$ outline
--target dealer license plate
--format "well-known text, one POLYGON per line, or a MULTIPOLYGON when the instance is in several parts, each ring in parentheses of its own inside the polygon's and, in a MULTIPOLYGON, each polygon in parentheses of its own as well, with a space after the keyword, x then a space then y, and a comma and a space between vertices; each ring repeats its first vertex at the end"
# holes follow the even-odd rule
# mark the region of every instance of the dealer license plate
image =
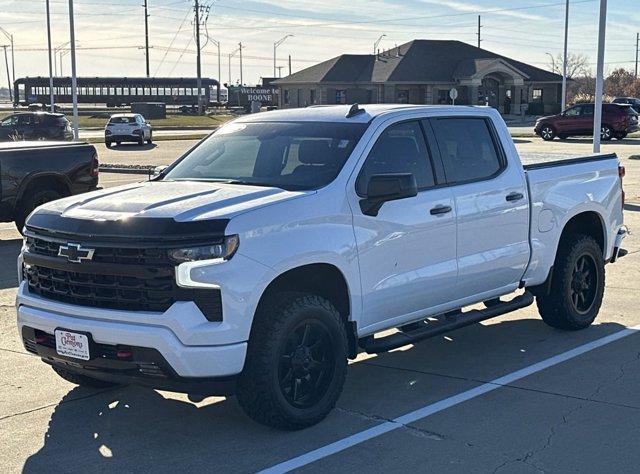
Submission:
POLYGON ((56 348, 56 352, 60 355, 85 360, 90 360, 89 347, 89 341, 87 336, 83 334, 75 333, 64 330, 55 330, 56 348))

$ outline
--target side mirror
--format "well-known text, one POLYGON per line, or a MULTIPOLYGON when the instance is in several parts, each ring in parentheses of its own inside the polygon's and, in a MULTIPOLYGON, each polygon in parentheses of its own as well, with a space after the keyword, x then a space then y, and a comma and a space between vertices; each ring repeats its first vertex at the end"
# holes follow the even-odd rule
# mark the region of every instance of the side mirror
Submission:
POLYGON ((371 176, 367 185, 367 196, 359 202, 363 214, 371 216, 377 216, 380 209, 385 202, 417 196, 418 192, 415 176, 411 173, 390 173, 388 174, 377 174, 371 176))
POLYGON ((153 180, 159 177, 164 171, 169 166, 165 165, 161 165, 163 166, 158 166, 153 169, 154 170, 150 172, 149 176, 149 180, 153 180))

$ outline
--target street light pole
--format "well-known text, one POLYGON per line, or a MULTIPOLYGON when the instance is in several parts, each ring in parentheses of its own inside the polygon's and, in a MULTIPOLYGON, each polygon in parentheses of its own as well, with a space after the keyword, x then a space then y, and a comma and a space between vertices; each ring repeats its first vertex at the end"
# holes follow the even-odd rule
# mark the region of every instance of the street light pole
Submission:
POLYGON ((50 98, 50 107, 52 114, 55 110, 54 99, 53 70, 52 53, 51 31, 50 16, 50 4, 49 0, 46 0, 46 11, 47 27, 48 49, 49 80, 50 98))
POLYGON ((77 82, 75 40, 74 12, 73 7, 73 0, 69 0, 69 14, 70 36, 71 71, 71 86, 73 109, 73 124, 74 140, 78 140, 79 136, 78 104, 77 89, 77 82))
POLYGON ((606 24, 607 0, 600 0, 599 23, 598 44, 596 82, 595 93, 594 119, 593 136, 593 153, 600 153, 602 116, 602 101, 604 81, 603 79, 604 69, 605 40, 606 32, 606 24))
POLYGON ((378 46, 381 41, 385 36, 386 38, 386 34, 382 34, 375 42, 374 44, 373 51, 374 56, 376 55, 378 46))
POLYGON ((279 40, 275 42, 274 41, 273 50, 273 77, 276 77, 276 71, 277 67, 276 62, 276 53, 277 47, 281 45, 287 38, 292 37, 295 35, 289 34, 279 40))
POLYGON ((14 82, 16 78, 15 75, 15 64, 14 47, 14 43, 13 34, 8 33, 5 29, 1 28, 0 27, 0 31, 8 38, 10 42, 11 52, 11 59, 12 67, 11 65, 12 73, 12 82, 14 82))
POLYGON ((566 107, 566 100, 567 78, 567 72, 568 50, 568 38, 569 16, 569 0, 566 0, 565 17, 564 47, 563 67, 562 82, 562 90, 561 107, 561 111, 564 111, 566 107))
POLYGON ((244 83, 243 82, 243 70, 242 53, 242 49, 243 47, 241 41, 239 44, 239 51, 240 71, 240 85, 241 87, 244 83))
POLYGON ((8 45, 3 45, 5 59, 6 71, 7 75, 8 87, 10 100, 13 104, 13 96, 10 72, 7 53, 7 49, 8 45))
POLYGON ((210 42, 211 40, 217 48, 218 62, 218 78, 217 99, 218 104, 220 101, 220 85, 222 80, 221 75, 221 48, 220 41, 210 38, 210 42))

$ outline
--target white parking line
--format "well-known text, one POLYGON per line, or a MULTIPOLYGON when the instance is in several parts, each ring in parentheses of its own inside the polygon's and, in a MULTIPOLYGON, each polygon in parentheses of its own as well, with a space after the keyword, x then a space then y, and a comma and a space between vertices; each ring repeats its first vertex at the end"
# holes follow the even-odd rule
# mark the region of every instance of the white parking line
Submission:
POLYGON ((260 473, 284 473, 307 465, 311 463, 340 452, 354 446, 392 431, 487 393, 531 375, 636 333, 640 330, 640 324, 615 333, 585 344, 537 363, 506 375, 469 390, 426 406, 389 421, 365 430, 266 469, 260 473))

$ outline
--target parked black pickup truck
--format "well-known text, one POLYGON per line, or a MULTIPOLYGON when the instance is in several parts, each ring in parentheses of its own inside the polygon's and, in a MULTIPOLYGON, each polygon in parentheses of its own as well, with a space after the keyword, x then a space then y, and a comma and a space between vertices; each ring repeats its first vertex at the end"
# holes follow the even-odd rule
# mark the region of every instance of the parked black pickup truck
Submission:
POLYGON ((26 217, 38 206, 50 201, 96 189, 98 181, 98 159, 95 147, 87 143, 49 142, 9 142, 0 144, 0 222, 15 221, 18 230, 22 231, 26 217))

